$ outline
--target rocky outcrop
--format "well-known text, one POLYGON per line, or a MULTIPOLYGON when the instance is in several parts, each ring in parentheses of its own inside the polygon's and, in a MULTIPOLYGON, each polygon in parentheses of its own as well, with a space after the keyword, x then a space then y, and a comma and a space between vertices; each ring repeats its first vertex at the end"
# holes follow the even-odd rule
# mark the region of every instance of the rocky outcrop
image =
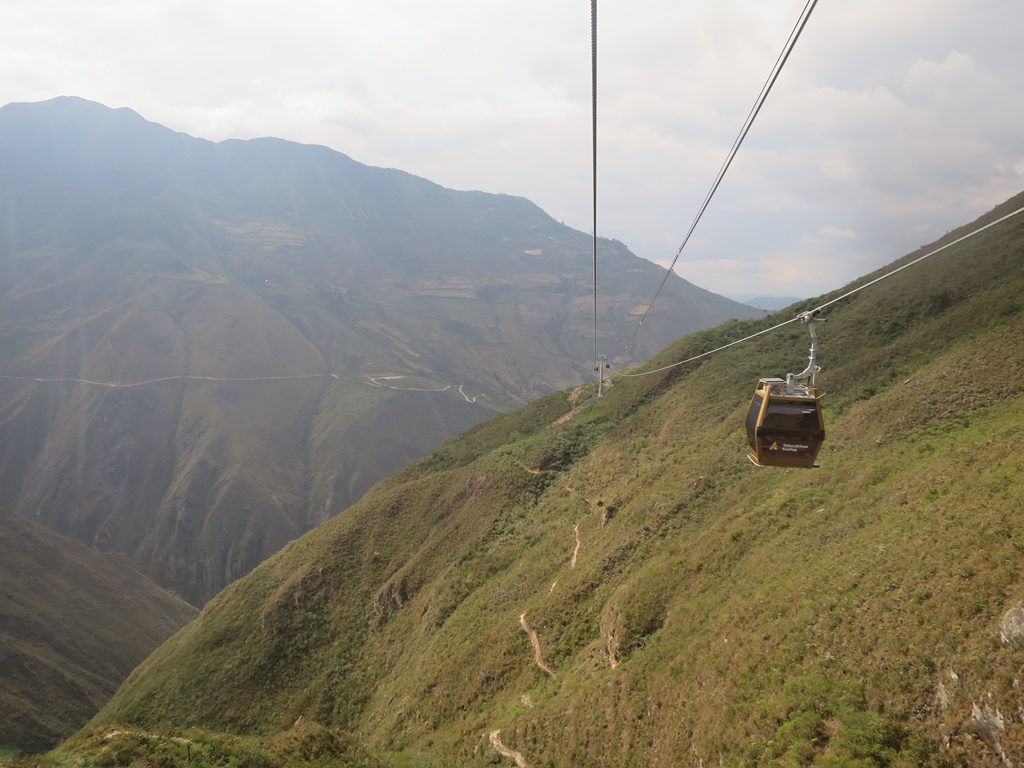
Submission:
POLYGON ((1024 646, 1024 603, 1018 603, 1008 611, 1004 615, 1000 623, 1000 637, 1003 643, 1019 646, 1024 646))
POLYGON ((386 621, 388 617, 403 606, 409 598, 411 594, 408 582, 404 576, 390 581, 378 594, 374 600, 372 606, 373 613, 382 621, 386 621))
POLYGON ((1005 730, 1006 724, 1004 718, 997 708, 993 709, 987 702, 980 706, 976 703, 973 703, 970 723, 976 733, 996 754, 1004 765, 1008 767, 1014 765, 1006 753, 1000 741, 1000 734, 1005 730))

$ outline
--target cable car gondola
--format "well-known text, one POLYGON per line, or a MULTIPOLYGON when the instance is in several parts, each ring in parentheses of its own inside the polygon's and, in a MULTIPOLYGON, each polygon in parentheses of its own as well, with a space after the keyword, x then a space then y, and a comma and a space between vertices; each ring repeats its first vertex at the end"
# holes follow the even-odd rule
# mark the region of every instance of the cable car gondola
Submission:
POLYGON ((748 410, 745 423, 750 451, 748 456, 753 463, 759 466, 808 468, 817 467, 816 459, 825 437, 819 394, 814 381, 821 368, 816 364, 817 338, 814 326, 814 315, 807 311, 800 318, 808 327, 811 337, 810 359, 807 368, 799 374, 787 374, 785 379, 772 377, 759 379, 748 410))

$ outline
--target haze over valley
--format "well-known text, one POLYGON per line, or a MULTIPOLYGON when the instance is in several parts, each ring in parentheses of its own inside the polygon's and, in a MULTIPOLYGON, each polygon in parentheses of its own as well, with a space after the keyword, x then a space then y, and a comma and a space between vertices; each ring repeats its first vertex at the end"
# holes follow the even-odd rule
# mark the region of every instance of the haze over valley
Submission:
MULTIPOLYGON (((588 377, 590 237, 562 226, 523 198, 448 190, 398 171, 368 168, 334 151, 270 139, 213 144, 169 131, 132 113, 72 98, 0 108, 0 192, 7 201, 0 299, 0 388, 0 504, 98 549, 122 552, 158 582, 198 605, 289 541, 349 505, 377 480, 489 415, 588 377)), ((698 289, 675 276, 634 351, 625 351, 626 335, 660 270, 613 241, 601 245, 608 290, 601 298, 600 318, 617 366, 644 357, 683 331, 758 314, 756 310, 698 289)))

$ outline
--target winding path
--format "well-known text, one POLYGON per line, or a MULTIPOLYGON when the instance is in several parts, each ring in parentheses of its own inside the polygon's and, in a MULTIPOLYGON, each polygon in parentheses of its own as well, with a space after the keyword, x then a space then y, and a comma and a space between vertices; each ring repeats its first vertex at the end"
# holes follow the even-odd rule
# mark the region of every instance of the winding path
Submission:
POLYGON ((529 637, 533 651, 534 662, 539 668, 553 679, 556 677, 555 671, 545 663, 542 654, 539 637, 536 631, 530 628, 526 620, 526 614, 524 611, 519 618, 520 624, 529 637))
POLYGON ((500 740, 500 730, 494 730, 489 733, 489 738, 491 746, 503 756, 513 760, 516 764, 517 768, 529 768, 529 765, 523 755, 519 752, 506 747, 500 740))
MULTIPOLYGON (((78 377, 45 377, 6 375, 0 374, 0 380, 29 381, 41 383, 79 383, 115 389, 129 389, 157 383, 185 380, 209 382, 228 383, 287 381, 305 380, 328 377, 340 381, 340 376, 334 373, 317 373, 315 374, 252 377, 221 377, 190 375, 178 375, 123 382, 113 381, 101 381, 78 377)), ((366 383, 375 387, 401 391, 428 392, 445 392, 455 387, 466 403, 476 404, 479 399, 487 397, 484 392, 470 397, 464 390, 463 385, 450 385, 434 388, 399 387, 385 382, 389 380, 404 378, 400 376, 372 376, 366 375, 366 383)))
MULTIPOLYGON (((529 638, 532 648, 533 659, 536 666, 552 679, 556 679, 556 673, 544 660, 538 634, 528 625, 525 611, 519 615, 520 625, 529 638)), ((500 739, 500 730, 494 730, 489 733, 490 745, 503 756, 513 760, 518 768, 530 768, 522 754, 505 746, 500 739)), ((578 521, 573 528, 575 544, 569 563, 570 569, 575 569, 581 548, 581 540, 578 521)), ((587 498, 581 493, 575 490, 567 480, 564 484, 564 489, 569 493, 577 496, 588 504, 592 509, 596 507, 595 502, 587 498)), ((550 470, 531 468, 516 459, 520 467, 530 475, 537 475, 550 470)), ((606 639, 609 662, 612 669, 618 667, 618 662, 606 639)), ((532 708, 532 702, 525 694, 522 699, 523 705, 532 708)), ((548 594, 552 594, 558 582, 557 577, 550 586, 548 594)))
POLYGON ((459 393, 467 403, 475 404, 481 398, 487 397, 487 393, 481 393, 474 396, 467 395, 462 384, 454 385, 447 385, 437 388, 427 388, 405 387, 396 386, 391 384, 382 383, 391 380, 398 380, 406 377, 399 375, 382 375, 374 376, 366 375, 367 381, 373 386, 391 389, 397 391, 430 392, 442 392, 447 391, 455 387, 459 393))
POLYGON ((581 542, 579 532, 579 522, 574 525, 575 544, 570 563, 570 568, 574 569, 576 566, 578 554, 581 546, 581 542))
POLYGON ((466 394, 463 389, 463 385, 459 383, 458 388, 459 393, 462 395, 466 402, 471 403, 476 403, 478 399, 487 396, 484 392, 471 397, 466 394))
POLYGON ((440 388, 427 388, 405 387, 400 387, 380 382, 384 381, 393 380, 404 378, 403 376, 383 376, 373 376, 367 375, 366 377, 369 383, 373 386, 399 391, 434 392, 442 392, 451 389, 451 384, 440 388))

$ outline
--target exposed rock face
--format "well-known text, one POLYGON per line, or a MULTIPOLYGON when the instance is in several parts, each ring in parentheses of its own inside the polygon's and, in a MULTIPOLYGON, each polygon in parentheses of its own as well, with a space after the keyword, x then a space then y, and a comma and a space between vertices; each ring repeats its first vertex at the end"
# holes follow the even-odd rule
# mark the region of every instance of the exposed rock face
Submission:
POLYGON ((1005 766, 1013 766, 1012 762, 1007 755, 1000 741, 1000 734, 1005 728, 1005 721, 998 709, 993 709, 987 702, 981 706, 975 703, 972 708, 971 719, 971 724, 980 738, 987 743, 992 750, 997 754, 1005 766))
POLYGON ((372 605, 374 614, 382 620, 386 620, 393 612, 401 608, 409 600, 410 592, 407 580, 403 577, 390 582, 377 596, 372 605))
POLYGON ((1003 643, 1020 646, 1024 645, 1024 603, 1018 603, 1008 611, 1003 617, 1000 623, 1000 637, 1003 643))

